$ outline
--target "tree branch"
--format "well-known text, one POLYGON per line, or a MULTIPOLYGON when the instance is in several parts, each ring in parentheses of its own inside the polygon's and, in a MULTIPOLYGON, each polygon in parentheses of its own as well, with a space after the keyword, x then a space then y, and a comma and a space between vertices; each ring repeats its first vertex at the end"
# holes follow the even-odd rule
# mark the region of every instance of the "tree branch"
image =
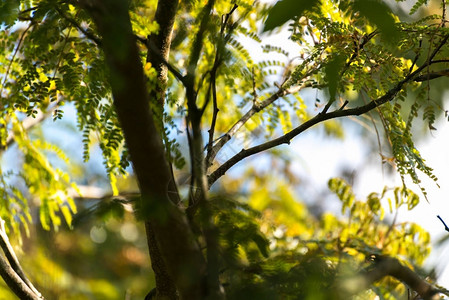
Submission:
MULTIPOLYGON (((207 258, 207 279, 206 281, 209 299, 224 299, 224 291, 221 286, 219 278, 219 253, 218 230, 215 225, 212 215, 212 210, 208 198, 208 187, 203 146, 203 141, 201 123, 203 112, 197 105, 197 88, 195 82, 197 69, 203 45, 203 41, 207 30, 215 0, 209 0, 200 14, 200 22, 198 31, 195 37, 190 55, 188 61, 186 80, 187 80, 186 91, 188 114, 188 120, 192 130, 192 135, 190 153, 192 164, 191 168, 193 184, 190 193, 191 197, 194 197, 190 203, 201 208, 203 217, 200 220, 200 224, 203 230, 203 233, 207 248, 206 254, 207 258)), ((210 88, 214 89, 214 85, 210 88)))
MULTIPOLYGON (((275 139, 251 148, 242 150, 220 166, 219 168, 209 175, 208 181, 210 186, 228 170, 237 163, 245 158, 283 144, 290 144, 291 139, 292 139, 304 131, 315 125, 324 121, 336 118, 354 115, 358 116, 371 110, 393 99, 395 95, 399 92, 400 88, 397 87, 378 99, 374 100, 363 106, 345 110, 338 110, 328 113, 319 113, 314 117, 282 136, 275 139)), ((401 83, 401 87, 405 83, 401 83)))
MULTIPOLYGON (((221 58, 223 50, 227 41, 225 38, 225 30, 230 17, 233 12, 237 9, 238 5, 235 3, 230 12, 222 16, 222 21, 220 31, 220 39, 217 46, 214 64, 210 73, 210 82, 212 91, 213 107, 213 112, 211 124, 209 131, 209 137, 207 147, 207 153, 205 161, 206 171, 209 166, 211 159, 214 137, 216 122, 219 110, 217 101, 216 82, 216 74, 218 69, 221 64, 222 58, 221 58)), ((203 113, 207 106, 209 98, 208 100, 207 98, 201 113, 203 113)))
POLYGON ((443 70, 437 71, 425 74, 420 75, 415 78, 414 79, 415 82, 421 82, 430 80, 445 76, 445 77, 449 77, 449 69, 445 69, 443 70))
POLYGON ((200 14, 201 19, 199 28, 195 38, 193 42, 192 50, 189 57, 187 70, 188 76, 194 78, 203 45, 203 41, 204 37, 210 18, 210 14, 214 5, 215 0, 208 0, 206 5, 200 14))
POLYGON ((387 276, 392 276, 404 283, 419 294, 424 300, 437 299, 441 299, 438 295, 441 291, 435 288, 419 276, 413 271, 400 263, 397 259, 385 256, 375 257, 374 264, 364 271, 360 273, 354 278, 344 279, 342 285, 346 292, 353 295, 368 289, 373 283, 387 276))
MULTIPOLYGON (((209 175, 208 179, 209 187, 228 170, 237 163, 245 158, 283 144, 289 144, 292 139, 304 131, 317 124, 327 120, 348 116, 358 116, 367 112, 387 102, 391 101, 404 86, 407 83, 417 78, 419 73, 432 63, 432 60, 449 38, 447 34, 433 52, 429 55, 429 59, 423 65, 400 81, 391 89, 379 98, 372 101, 365 105, 350 109, 327 112, 326 108, 314 117, 282 136, 278 138, 248 149, 242 149, 240 152, 224 163, 216 170, 209 175)), ((228 138, 223 142, 220 140, 217 145, 225 143, 229 138, 228 138)), ((276 96, 276 94, 269 98, 270 99, 276 96)), ((241 119, 245 120, 245 116, 241 119)), ((226 136, 222 138, 223 140, 226 136)))
POLYGON ((275 93, 271 96, 260 103, 254 102, 250 110, 244 115, 230 128, 226 134, 224 134, 212 148, 206 162, 206 166, 209 167, 211 166, 213 161, 217 154, 223 147, 238 131, 249 119, 262 110, 271 104, 278 99, 287 95, 292 94, 298 92, 304 88, 313 86, 307 82, 302 85, 288 89, 281 88, 275 93))
MULTIPOLYGON (((158 101, 163 107, 166 89, 168 68, 172 67, 167 62, 169 57, 173 28, 179 0, 159 0, 157 6, 154 20, 159 24, 159 31, 155 34, 151 34, 148 38, 147 45, 148 51, 146 60, 152 64, 157 72, 158 83, 161 85, 157 87, 156 86, 158 101)), ((171 73, 178 73, 174 75, 179 79, 182 80, 179 73, 172 68, 171 73)))
POLYGON ((449 228, 443 220, 438 214, 437 217, 442 223, 443 223, 444 227, 445 230, 449 232, 449 228))
POLYGON ((4 225, 4 221, 0 216, 0 245, 11 267, 14 271, 28 287, 38 299, 43 299, 41 294, 34 286, 25 274, 14 251, 12 246, 9 241, 4 225))
POLYGON ((147 45, 147 47, 151 55, 154 55, 157 60, 161 63, 166 66, 166 67, 175 77, 178 80, 186 87, 187 85, 186 76, 182 75, 180 71, 168 62, 160 52, 155 45, 148 40, 147 45))
POLYGON ((29 300, 40 300, 44 299, 41 294, 37 291, 28 279, 23 272, 11 246, 4 230, 4 221, 0 217, 0 245, 4 252, 9 262, 0 255, 0 275, 8 286, 20 299, 29 300))
POLYGON ((22 300, 41 300, 44 298, 39 297, 35 294, 32 291, 15 272, 4 258, 0 254, 0 275, 11 290, 22 300))
MULTIPOLYGON (((354 51, 353 53, 344 66, 341 71, 339 75, 340 79, 342 77, 344 73, 348 70, 352 62, 359 56, 359 52, 372 38, 378 34, 378 32, 379 31, 375 30, 369 34, 364 35, 362 38, 360 43, 354 41, 355 47, 354 51)), ((328 111, 331 106, 335 101, 335 99, 331 99, 331 100, 327 102, 322 112, 325 113, 328 111)))
MULTIPOLYGON (((152 64, 156 70, 158 84, 154 89, 150 91, 150 101, 157 103, 160 115, 160 130, 163 135, 164 129, 162 113, 165 97, 168 74, 167 73, 169 69, 179 80, 184 81, 182 75, 172 66, 168 62, 172 37, 173 28, 178 5, 178 0, 159 0, 154 18, 159 26, 158 32, 149 36, 146 44, 148 49, 147 58, 146 60, 152 64)), ((145 222, 145 226, 152 268, 154 272, 156 285, 155 289, 156 299, 161 298, 178 299, 178 292, 173 279, 163 258, 163 254, 157 242, 156 233, 150 222, 145 222)), ((170 171, 169 186, 168 188, 171 195, 171 199, 174 204, 178 204, 180 201, 178 190, 175 180, 171 163, 168 162, 170 171)))

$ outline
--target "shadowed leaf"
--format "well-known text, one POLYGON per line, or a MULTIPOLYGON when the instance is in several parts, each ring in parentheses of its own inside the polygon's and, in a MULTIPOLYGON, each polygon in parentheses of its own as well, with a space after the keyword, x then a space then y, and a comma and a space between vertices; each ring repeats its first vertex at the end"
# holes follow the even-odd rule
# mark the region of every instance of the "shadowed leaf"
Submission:
POLYGON ((353 9, 358 12, 363 16, 368 19, 368 21, 376 26, 382 33, 385 39, 390 42, 394 42, 398 37, 398 32, 395 26, 395 21, 391 13, 391 9, 384 3, 379 1, 373 0, 356 0, 353 5, 353 9))
POLYGON ((264 25, 264 32, 272 30, 284 24, 295 17, 302 15, 304 11, 309 10, 316 6, 320 4, 320 0, 283 0, 277 2, 271 9, 268 15, 268 17, 264 25))

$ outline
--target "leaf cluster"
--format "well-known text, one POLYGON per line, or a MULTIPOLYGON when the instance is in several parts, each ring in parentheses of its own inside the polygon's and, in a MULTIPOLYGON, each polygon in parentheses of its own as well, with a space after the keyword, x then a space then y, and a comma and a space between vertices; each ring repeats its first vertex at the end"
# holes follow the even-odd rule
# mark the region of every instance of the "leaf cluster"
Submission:
MULTIPOLYGON (((254 185, 257 190, 248 191, 250 207, 257 209, 261 213, 258 220, 261 231, 269 243, 269 256, 248 260, 244 251, 237 254, 240 261, 236 268, 224 269, 222 276, 227 292, 237 299, 256 295, 265 299, 302 299, 319 295, 324 298, 339 299, 346 299, 344 280, 359 276, 370 269, 373 265, 371 257, 385 255, 400 258, 401 262, 418 272, 422 272, 420 267, 430 252, 430 238, 428 233, 416 223, 396 223, 396 218, 388 219, 384 216, 395 214, 403 207, 411 210, 419 203, 419 196, 410 190, 400 187, 386 188, 380 193, 371 193, 363 200, 356 199, 351 187, 343 179, 334 178, 329 181, 329 189, 341 200, 343 216, 339 218, 330 212, 314 217, 304 204, 297 201, 291 188, 281 180, 267 176, 253 179, 260 182, 264 188, 254 185), (384 210, 386 202, 389 207, 389 213, 384 210)), ((393 299, 408 294, 401 282, 387 278, 372 285, 371 289, 358 296, 369 298, 377 296, 387 299, 393 299)), ((233 228, 238 232, 239 228, 233 228)))

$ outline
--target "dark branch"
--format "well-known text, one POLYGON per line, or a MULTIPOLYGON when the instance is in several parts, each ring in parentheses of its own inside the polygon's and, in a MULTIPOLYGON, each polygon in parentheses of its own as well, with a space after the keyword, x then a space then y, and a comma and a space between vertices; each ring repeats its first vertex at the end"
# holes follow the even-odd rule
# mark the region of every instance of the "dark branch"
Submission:
POLYGON ((409 268, 403 265, 395 258, 384 256, 378 256, 380 257, 375 257, 373 265, 360 273, 354 278, 347 279, 347 284, 340 285, 346 287, 346 292, 352 295, 363 291, 369 288, 375 282, 387 276, 392 276, 404 283, 420 295, 424 299, 428 300, 433 299, 439 299, 441 298, 437 295, 442 292, 431 285, 409 268))
MULTIPOLYGON (((233 136, 252 116, 265 108, 270 105, 275 101, 280 98, 289 94, 292 94, 297 92, 304 88, 313 86, 312 84, 306 81, 305 83, 300 86, 292 87, 288 89, 281 87, 277 92, 267 99, 260 103, 254 103, 252 108, 238 121, 230 128, 226 134, 222 136, 217 144, 213 145, 212 151, 208 151, 208 153, 206 164, 207 168, 211 166, 213 161, 217 154, 222 148, 233 136)), ((363 39, 354 53, 348 61, 345 66, 345 70, 343 72, 348 68, 351 63, 357 56, 357 51, 362 48, 365 44, 377 34, 377 31, 373 31, 373 32, 363 37, 363 39)), ((303 79, 306 79, 317 70, 313 69, 304 75, 303 79)), ((330 107, 332 103, 330 102, 326 104, 323 112, 327 112, 330 107)), ((289 79, 286 77, 285 82, 289 79)), ((340 108, 343 109, 344 107, 340 108)))
POLYGON ((348 100, 345 100, 341 107, 339 109, 340 111, 344 109, 349 102, 348 100))
POLYGON ((443 224, 445 229, 445 230, 449 232, 449 228, 443 220, 438 214, 437 217, 443 224))
POLYGON ((448 77, 449 77, 449 69, 446 69, 442 70, 425 74, 418 76, 413 80, 416 82, 421 82, 430 80, 445 76, 448 77))
MULTIPOLYGON (((372 101, 365 105, 350 109, 342 110, 338 110, 330 112, 323 111, 317 114, 316 116, 297 127, 286 134, 278 138, 248 149, 244 149, 220 166, 219 168, 209 175, 208 179, 209 187, 219 178, 224 175, 226 171, 243 159, 250 156, 267 150, 282 144, 289 144, 292 139, 304 131, 317 124, 327 120, 348 116, 357 116, 366 113, 379 106, 394 99, 397 94, 403 88, 405 84, 415 79, 421 71, 431 64, 432 60, 441 48, 447 41, 449 39, 449 35, 444 37, 438 46, 429 57, 428 61, 416 70, 399 82, 384 95, 379 98, 372 101)), ((225 137, 218 142, 230 140, 225 137)))
POLYGON ((374 100, 363 106, 345 110, 338 110, 327 113, 320 112, 316 116, 302 124, 286 134, 278 138, 248 149, 244 149, 223 164, 209 176, 209 185, 211 185, 228 170, 234 165, 243 159, 250 156, 283 144, 289 144, 292 139, 304 131, 315 125, 324 121, 336 118, 355 115, 356 116, 363 114, 393 99, 394 97, 400 90, 405 83, 405 81, 401 81, 396 87, 378 99, 374 100))
POLYGON ((439 60, 432 60, 432 64, 439 63, 449 63, 449 60, 447 59, 441 59, 439 60))
MULTIPOLYGON (((207 147, 206 164, 206 169, 209 167, 213 153, 213 145, 214 137, 216 122, 219 110, 218 105, 217 99, 216 82, 216 75, 222 61, 222 52, 225 46, 228 39, 225 38, 225 30, 230 17, 233 12, 237 9, 238 5, 234 4, 233 8, 226 15, 222 16, 222 22, 220 30, 220 39, 217 46, 215 55, 214 64, 210 73, 210 82, 212 91, 213 107, 213 112, 210 129, 209 130, 209 137, 207 147)), ((209 98, 207 98, 201 113, 205 113, 204 112, 209 101, 209 98)))
POLYGON ((260 103, 254 102, 250 110, 244 115, 229 129, 227 133, 220 137, 217 143, 213 146, 207 161, 206 167, 210 167, 214 158, 215 158, 217 154, 224 146, 237 132, 251 117, 273 103, 275 101, 280 98, 290 94, 294 94, 304 88, 312 86, 313 85, 309 83, 302 84, 303 85, 288 89, 281 88, 275 93, 271 96, 260 103))
POLYGON ((214 5, 215 1, 213 0, 209 0, 204 8, 200 14, 201 18, 199 29, 197 33, 193 42, 192 50, 188 62, 188 67, 187 71, 189 75, 190 75, 194 78, 195 73, 200 56, 203 45, 203 41, 210 18, 210 14, 214 5))
POLYGON ((2 84, 0 88, 0 100, 2 97, 3 91, 6 84, 8 80, 9 73, 10 73, 13 62, 14 62, 17 55, 18 54, 23 41, 28 31, 34 24, 32 21, 27 27, 21 34, 19 40, 12 56, 10 59, 8 66, 4 75, 4 78, 2 84))

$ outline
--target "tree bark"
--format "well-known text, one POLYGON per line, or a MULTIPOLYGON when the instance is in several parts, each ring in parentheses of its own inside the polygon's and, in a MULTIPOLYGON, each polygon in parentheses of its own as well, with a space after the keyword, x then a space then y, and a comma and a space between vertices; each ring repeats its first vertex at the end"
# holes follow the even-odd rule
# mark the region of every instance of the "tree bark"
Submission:
MULTIPOLYGON (((156 114, 160 114, 156 119, 161 132, 164 127, 162 116, 167 80, 167 66, 157 58, 162 57, 164 61, 168 61, 169 54, 174 23, 178 5, 178 0, 159 0, 154 20, 158 23, 159 27, 157 34, 153 34, 148 37, 148 49, 154 49, 159 52, 159 56, 151 55, 152 51, 148 50, 147 61, 157 70, 157 80, 158 84, 154 89, 150 91, 150 99, 154 104, 156 108, 156 114)), ((149 222, 145 222, 146 233, 152 269, 154 270, 156 284, 155 299, 169 299, 174 300, 178 299, 177 291, 173 279, 169 274, 156 240, 154 230, 149 222)), ((168 192, 172 201, 176 206, 180 201, 175 179, 171 165, 170 166, 170 177, 169 181, 168 192)))
POLYGON ((16 295, 21 299, 26 300, 41 300, 44 298, 35 294, 12 268, 4 258, 0 254, 0 275, 8 286, 14 293, 16 295))
MULTIPOLYGON (((154 49, 159 52, 160 57, 167 61, 169 56, 172 37, 173 27, 178 5, 178 0, 159 0, 155 16, 155 20, 159 26, 159 30, 157 34, 153 34, 148 37, 148 43, 150 43, 151 47, 147 47, 154 49)), ((151 51, 148 51, 147 59, 157 71, 159 84, 157 99, 160 105, 163 106, 164 102, 164 95, 166 90, 167 74, 168 70, 166 65, 155 55, 151 55, 151 51)))
POLYGON ((122 128, 142 196, 142 215, 154 232, 154 236, 169 275, 173 278, 181 299, 203 299, 206 293, 204 286, 206 275, 206 263, 184 214, 178 207, 171 202, 169 186, 172 179, 169 165, 166 159, 164 147, 159 134, 154 123, 149 104, 149 95, 145 85, 144 75, 130 21, 128 13, 127 2, 122 0, 107 0, 100 2, 92 0, 80 0, 81 5, 90 13, 102 38, 102 45, 108 67, 110 71, 110 81, 115 106, 122 128))

